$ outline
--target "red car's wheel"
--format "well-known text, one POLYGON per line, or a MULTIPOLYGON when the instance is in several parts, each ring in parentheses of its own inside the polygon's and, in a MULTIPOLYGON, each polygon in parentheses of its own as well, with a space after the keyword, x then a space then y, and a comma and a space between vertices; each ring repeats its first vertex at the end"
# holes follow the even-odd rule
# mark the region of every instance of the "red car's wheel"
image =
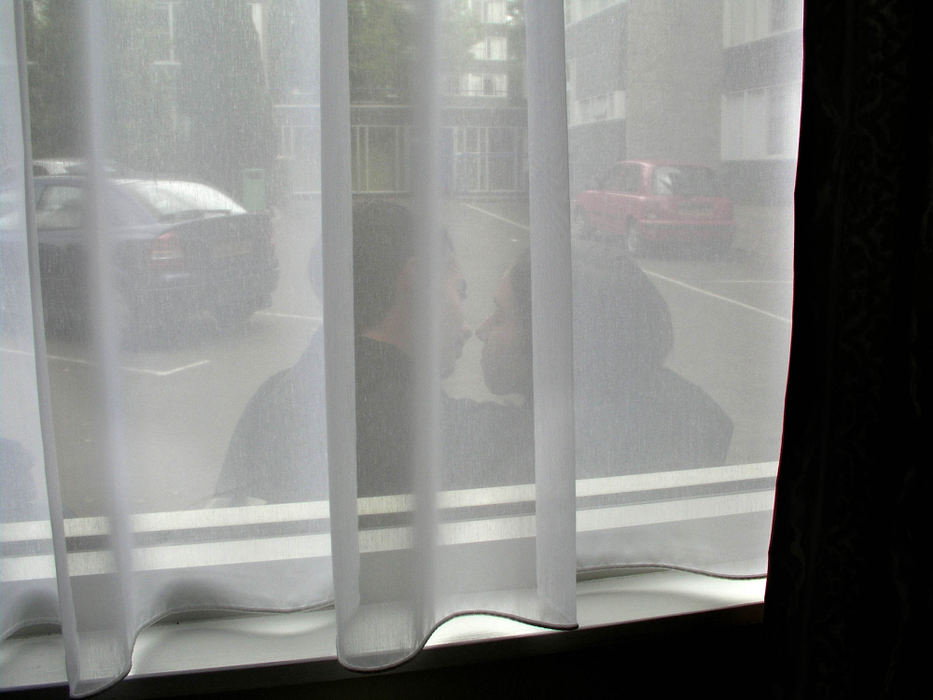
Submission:
POLYGON ((596 232, 596 228, 591 222, 588 215, 583 207, 578 206, 574 208, 574 221, 581 237, 588 237, 593 236, 596 232))
POLYGON ((641 233, 638 222, 632 219, 628 221, 625 237, 625 244, 627 252, 634 257, 644 255, 647 251, 648 245, 641 233))

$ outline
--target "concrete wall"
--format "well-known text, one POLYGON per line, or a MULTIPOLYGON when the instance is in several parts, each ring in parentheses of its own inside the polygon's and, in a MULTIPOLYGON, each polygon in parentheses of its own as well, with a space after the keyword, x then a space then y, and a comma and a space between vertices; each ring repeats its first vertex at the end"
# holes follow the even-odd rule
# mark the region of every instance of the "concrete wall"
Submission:
MULTIPOLYGON (((568 97, 579 101, 625 89, 627 28, 627 4, 619 4, 566 27, 566 56, 573 69, 573 95, 568 97)), ((604 174, 612 164, 625 157, 625 122, 622 117, 610 120, 571 124, 569 131, 570 171, 570 188, 572 196, 584 189, 587 183, 604 174)))
POLYGON ((613 164, 625 157, 625 126, 623 121, 610 121, 580 125, 569 130, 570 176, 570 191, 574 196, 587 187, 592 185, 592 181, 604 175, 613 164))
POLYGON ((639 157, 694 161, 717 165, 720 159, 721 98, 723 81, 722 4, 708 0, 630 0, 566 27, 566 54, 573 71, 573 98, 580 100, 615 90, 625 90, 625 118, 570 125, 571 195, 577 193, 619 159, 639 157))
POLYGON ((720 157, 720 121, 723 72, 722 29, 722 3, 705 0, 632 0, 628 6, 628 41, 626 49, 626 62, 628 67, 626 139, 629 157, 662 158, 716 164, 720 157))

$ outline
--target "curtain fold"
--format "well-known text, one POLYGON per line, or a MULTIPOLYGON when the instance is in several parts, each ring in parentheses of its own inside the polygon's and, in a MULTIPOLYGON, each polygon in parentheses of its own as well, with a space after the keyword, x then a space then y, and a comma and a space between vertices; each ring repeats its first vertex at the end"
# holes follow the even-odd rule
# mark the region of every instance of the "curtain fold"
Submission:
MULTIPOLYGON (((388 293, 412 298, 406 307, 394 300, 386 316, 392 323, 359 324, 366 303, 358 285, 368 283, 360 268, 377 275, 383 263, 368 261, 366 248, 377 245, 374 232, 362 228, 367 205, 357 203, 351 228, 340 230, 324 218, 325 235, 353 238, 358 328, 356 341, 357 495, 388 497, 406 516, 395 540, 383 527, 369 527, 359 509, 358 544, 350 537, 334 548, 335 576, 346 577, 346 584, 337 585, 338 645, 341 661, 353 668, 376 669, 399 663, 418 651, 441 621, 464 612, 490 612, 549 626, 575 626, 575 564, 573 556, 573 467, 570 356, 569 268, 565 108, 559 97, 564 86, 562 54, 553 47, 562 43, 563 16, 558 2, 528 8, 528 63, 539 68, 532 81, 540 91, 529 95, 528 113, 542 116, 529 124, 529 163, 537 175, 530 181, 530 207, 545 210, 532 241, 532 279, 551 278, 535 295, 542 333, 534 342, 535 365, 542 363, 539 398, 534 403, 536 433, 532 468, 535 480, 534 514, 527 517, 470 524, 445 502, 445 486, 458 481, 478 489, 500 482, 466 481, 462 475, 481 455, 475 443, 491 439, 476 427, 491 408, 470 401, 454 405, 441 389, 451 342, 459 356, 463 323, 456 286, 469 259, 483 254, 456 230, 463 227, 443 191, 443 120, 450 101, 442 93, 447 58, 443 46, 456 40, 452 4, 415 3, 410 21, 412 65, 410 215, 386 205, 375 217, 402 217, 413 242, 394 241, 382 254, 391 258, 399 246, 414 246, 404 290, 395 284, 388 293), (396 330, 403 325, 412 336, 410 352, 396 330), (410 485, 410 497, 400 498, 393 482, 410 485), (392 362, 371 358, 374 353, 394 355, 392 362), (555 270, 563 277, 564 287, 556 284, 555 270), (386 411, 403 417, 386 421, 386 411)), ((531 435, 521 435, 519 455, 503 460, 499 468, 513 474, 531 449, 531 435)), ((330 462, 331 480, 342 484, 344 500, 354 493, 345 466, 330 462)), ((341 386, 351 384, 346 367, 338 357, 328 381, 341 386)), ((334 120, 322 139, 342 143, 347 123, 334 120)), ((345 107, 342 96, 350 92, 335 79, 331 87, 340 98, 334 113, 345 107)), ((325 270, 336 277, 339 273, 324 250, 325 270)), ((351 77, 335 63, 332 76, 351 77)), ((334 209, 335 222, 350 223, 334 209)), ((344 20, 335 18, 330 26, 340 28, 344 20)), ((354 513, 352 501, 343 504, 354 513)))
POLYGON ((36 309, 38 264, 34 241, 28 235, 32 213, 27 203, 31 192, 27 166, 30 151, 27 101, 24 79, 25 74, 21 8, 13 3, 3 3, 0 32, 0 64, 2 68, 2 94, 0 136, 3 175, 2 250, 0 261, 3 319, 0 325, 0 341, 5 352, 0 365, 2 433, 0 437, 0 507, 4 541, 24 547, 26 556, 22 565, 4 559, 0 584, 0 637, 5 637, 24 626, 39 623, 53 624, 59 621, 58 592, 49 544, 52 527, 61 528, 61 520, 50 521, 49 497, 56 498, 55 472, 46 468, 46 450, 54 450, 49 431, 42 432, 41 427, 50 423, 47 401, 40 401, 40 396, 48 397, 47 376, 42 359, 46 356, 42 331, 36 332, 34 323, 42 317, 36 309))
POLYGON ((570 214, 566 196, 569 189, 565 87, 564 21, 561 3, 545 3, 527 7, 526 22, 528 113, 529 206, 533 377, 536 482, 538 542, 536 551, 539 594, 551 615, 566 625, 575 623, 574 556, 575 514, 573 404, 573 352, 570 251, 570 214))

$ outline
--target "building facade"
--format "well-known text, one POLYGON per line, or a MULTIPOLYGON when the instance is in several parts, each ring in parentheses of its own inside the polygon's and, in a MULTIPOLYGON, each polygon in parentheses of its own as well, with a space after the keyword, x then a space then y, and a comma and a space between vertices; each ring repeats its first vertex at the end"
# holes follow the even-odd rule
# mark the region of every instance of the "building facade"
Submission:
MULTIPOLYGON (((565 0, 565 38, 571 196, 591 185, 619 159, 656 158, 707 163, 720 170, 727 192, 738 202, 772 204, 775 194, 792 192, 802 65, 802 0, 565 0)), ((445 187, 450 194, 500 195, 527 191, 527 141, 525 123, 523 4, 520 0, 451 0, 461 13, 469 17, 479 38, 445 79, 446 88, 443 137, 445 187)), ((390 194, 409 191, 407 160, 410 123, 404 103, 354 105, 351 111, 354 191, 390 194)), ((275 113, 279 131, 278 162, 296 191, 315 191, 320 187, 312 173, 320 152, 316 93, 303 89, 277 91, 275 113)), ((164 53, 157 62, 159 70, 171 72, 178 64, 173 41, 177 1, 161 2, 165 14, 164 53)), ((269 2, 252 2, 248 8, 258 33, 265 66, 270 64, 269 2)))
MULTIPOLYGON (((469 30, 478 36, 445 77, 441 137, 443 188, 449 195, 476 196, 511 196, 527 192, 527 125, 523 94, 522 3, 515 0, 452 0, 451 5, 469 24, 469 30)), ((354 99, 351 105, 351 160, 354 193, 392 196, 409 193, 412 185, 408 154, 413 120, 410 107, 404 99, 354 99)), ((284 177, 295 194, 319 192, 320 132, 318 94, 305 90, 282 90, 274 111, 281 132, 277 159, 284 177)))
POLYGON ((721 173, 726 190, 736 202, 772 204, 776 193, 791 193, 794 170, 802 56, 802 0, 665 0, 565 0, 568 117, 572 195, 595 183, 618 159, 653 158, 698 162, 715 166, 721 173))
POLYGON ((803 0, 725 0, 723 16, 723 70, 721 126, 723 175, 728 186, 738 200, 764 204, 773 203, 774 193, 789 193, 793 191, 799 124, 799 108, 801 93, 803 0))

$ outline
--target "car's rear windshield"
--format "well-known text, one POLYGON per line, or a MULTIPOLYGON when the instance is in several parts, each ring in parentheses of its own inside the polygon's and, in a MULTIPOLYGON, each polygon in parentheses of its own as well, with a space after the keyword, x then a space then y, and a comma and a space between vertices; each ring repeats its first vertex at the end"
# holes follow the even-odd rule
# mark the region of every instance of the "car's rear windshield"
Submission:
POLYGON ((207 185, 194 182, 167 180, 124 180, 119 183, 134 195, 161 220, 170 219, 180 215, 217 213, 230 214, 245 214, 245 209, 224 194, 207 185))
POLYGON ((709 168, 701 166, 691 166, 678 165, 674 166, 659 166, 654 170, 653 185, 653 194, 660 195, 690 197, 710 197, 719 196, 719 191, 714 171, 709 168))

